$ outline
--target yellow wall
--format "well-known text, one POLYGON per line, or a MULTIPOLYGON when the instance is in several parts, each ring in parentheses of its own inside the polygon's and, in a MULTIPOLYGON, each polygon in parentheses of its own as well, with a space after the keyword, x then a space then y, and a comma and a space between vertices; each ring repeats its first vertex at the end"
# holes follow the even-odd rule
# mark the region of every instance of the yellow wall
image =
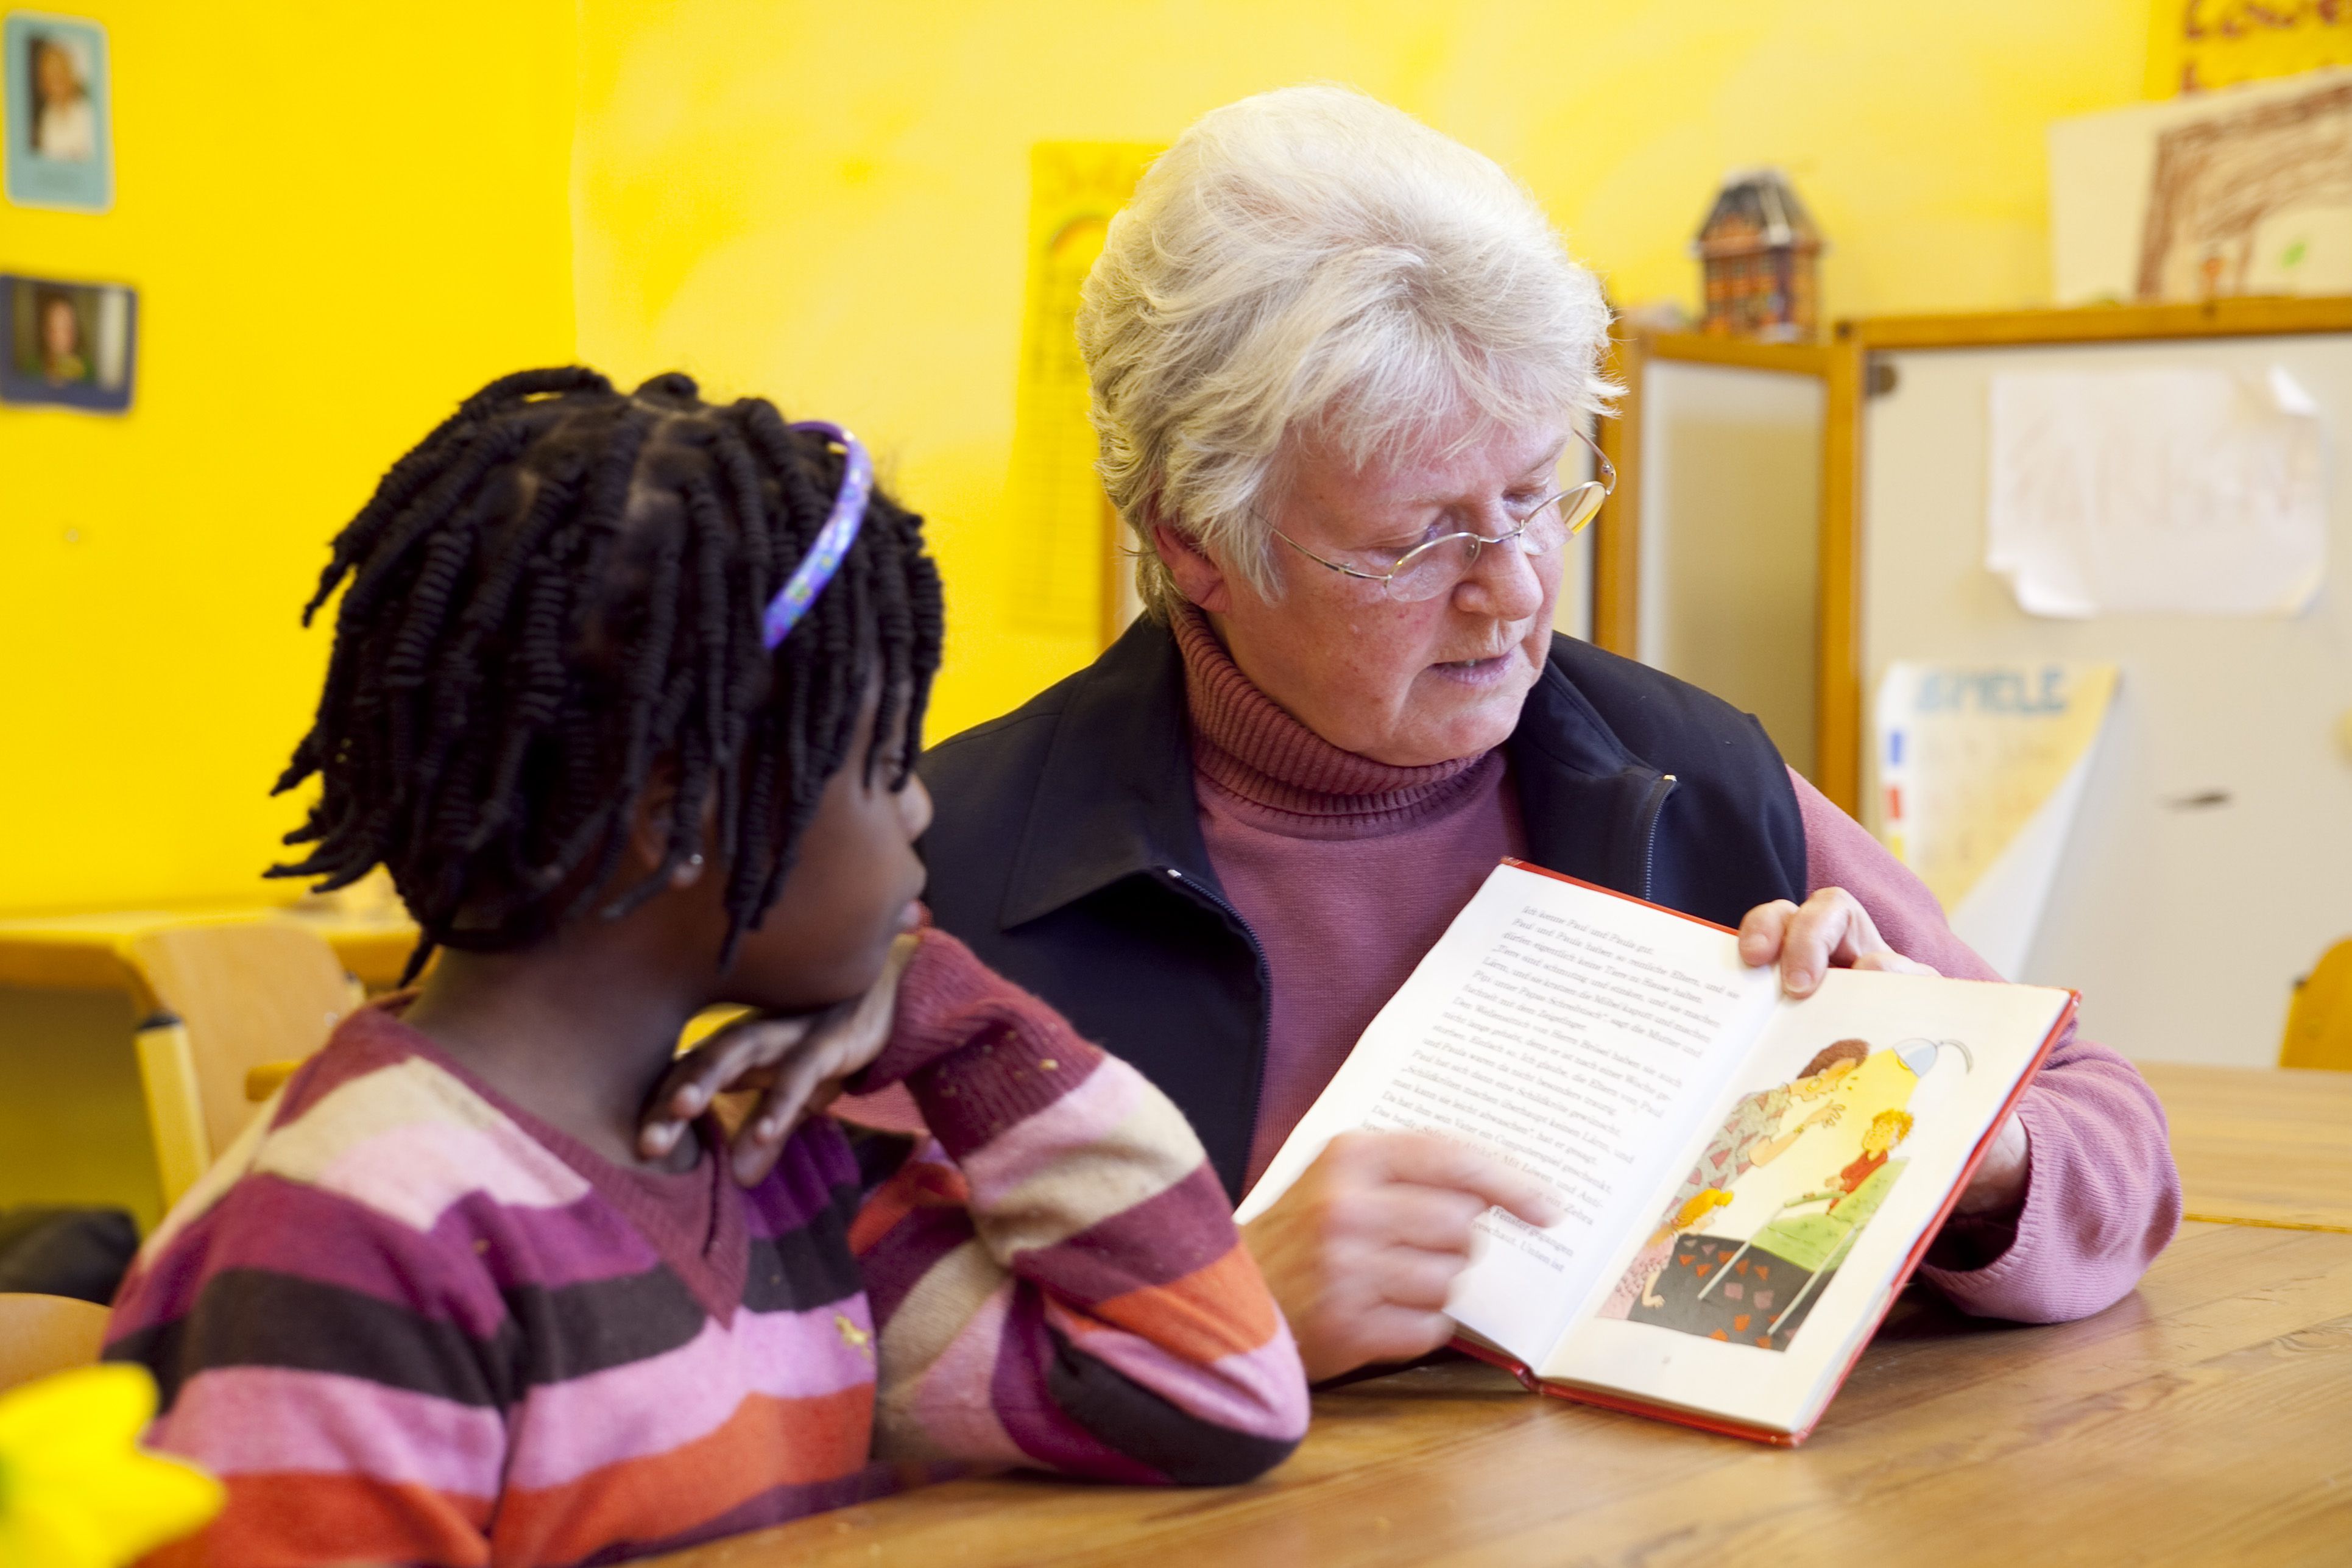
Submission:
POLYGON ((793 413, 835 416, 868 437, 908 502, 929 512, 950 595, 950 641, 933 731, 940 735, 1003 710, 1091 656, 1091 638, 1028 630, 1014 613, 1024 522, 1005 502, 1020 329, 1029 145, 1044 139, 1166 142, 1205 109, 1255 90, 1310 78, 1342 79, 1390 100, 1498 157, 1528 181, 1622 302, 1696 294, 1686 240, 1727 167, 1768 160, 1788 166, 1832 241, 1823 282, 1833 314, 2019 306, 2047 300, 2046 122, 2140 98, 2151 37, 2150 0, 1983 0, 1968 6, 1807 0, 1696 6, 1685 0, 1193 0, 1182 5, 1110 0, 867 0, 856 6, 771 0, 583 0, 580 134, 575 164, 579 344, 589 362, 630 376, 679 365, 721 390, 769 393, 793 413))
POLYGON ((1092 654, 1091 635, 1022 624, 1024 521, 1007 504, 1031 147, 1038 140, 1165 142, 1209 106, 1312 76, 1355 81, 1497 155, 1526 177, 1625 302, 1693 292, 1685 243, 1726 166, 1767 159, 1789 165, 1833 241, 1824 282, 1832 312, 2020 305, 2047 294, 2043 129, 2048 120, 2136 99, 2149 58, 2148 0, 1991 0, 1968 8, 1804 0, 1694 8, 1684 0, 1469 0, 1438 8, 1392 0, 992 1, 537 0, 375 7, 76 0, 111 29, 118 205, 103 217, 0 207, 0 268, 128 281, 142 289, 138 405, 127 418, 0 408, 0 913, 247 897, 295 809, 264 793, 307 717, 327 639, 293 620, 333 532, 381 468, 468 388, 499 370, 579 354, 624 376, 683 365, 722 392, 754 390, 851 424, 875 442, 887 479, 932 518, 953 616, 935 734, 1001 711, 1092 654))
POLYGON ((569 0, 408 0, 397 6, 268 5, 253 0, 61 0, 55 9, 96 16, 110 30, 117 205, 102 216, 0 207, 0 269, 127 282, 140 289, 136 401, 127 417, 0 407, 0 913, 250 896, 297 809, 266 795, 313 703, 328 637, 296 623, 332 533, 364 499, 376 474, 481 380, 527 363, 568 360, 574 342, 566 179, 573 115, 575 11, 569 0))

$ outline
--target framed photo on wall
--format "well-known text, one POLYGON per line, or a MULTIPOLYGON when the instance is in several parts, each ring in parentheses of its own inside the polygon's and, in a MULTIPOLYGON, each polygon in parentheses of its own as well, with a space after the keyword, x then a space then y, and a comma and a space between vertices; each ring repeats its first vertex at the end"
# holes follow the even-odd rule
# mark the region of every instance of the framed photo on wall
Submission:
POLYGON ((110 73, 105 29, 96 21, 16 10, 0 23, 0 84, 5 84, 5 183, 7 200, 18 205, 102 213, 111 205, 112 187, 110 73))
POLYGON ((116 285, 64 281, 0 274, 0 322, 5 323, 5 355, 0 358, 0 404, 63 406, 108 413, 126 412, 131 401, 136 343, 136 294, 131 289, 116 285))

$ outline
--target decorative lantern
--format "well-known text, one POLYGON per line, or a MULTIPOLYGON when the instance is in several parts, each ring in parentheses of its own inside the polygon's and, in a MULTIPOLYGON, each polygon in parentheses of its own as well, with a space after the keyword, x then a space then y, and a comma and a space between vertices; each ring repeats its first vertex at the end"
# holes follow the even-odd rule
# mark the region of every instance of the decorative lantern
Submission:
POLYGON ((1771 342, 1807 342, 1815 336, 1818 320, 1818 259, 1823 245, 1812 220, 1783 174, 1775 168, 1737 172, 1726 179, 1691 248, 1702 263, 1704 289, 1703 332, 1771 342))

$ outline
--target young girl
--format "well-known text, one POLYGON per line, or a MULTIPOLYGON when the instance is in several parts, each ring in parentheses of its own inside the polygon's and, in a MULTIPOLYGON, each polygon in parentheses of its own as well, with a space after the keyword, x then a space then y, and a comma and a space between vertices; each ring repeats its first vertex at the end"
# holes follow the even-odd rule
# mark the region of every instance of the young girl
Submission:
POLYGON ((338 542, 312 609, 347 582, 319 715, 280 785, 321 779, 293 874, 340 886, 384 863, 439 958, 415 994, 349 1019, 149 1241, 114 1310, 108 1355, 152 1368, 165 1402, 151 1441, 204 1463, 228 1484, 226 1511, 172 1562, 568 1564, 650 1552, 864 1499, 955 1461, 1027 1465, 1129 1482, 1244 1480, 1280 1460, 1302 1434, 1307 1404, 1297 1356, 1184 1120, 1142 1079, 919 921, 918 837, 930 808, 910 770, 940 637, 940 587, 913 517, 877 492, 857 443, 831 426, 789 426, 762 401, 712 407, 676 374, 622 395, 588 371, 529 372, 488 385, 395 467, 338 542), (640 1146, 635 1129, 688 1018, 721 1002, 758 1007, 780 1082, 755 1115, 772 1135, 835 1080, 909 1089, 933 1140, 917 1152, 814 1115, 737 1173, 712 1120, 640 1146))

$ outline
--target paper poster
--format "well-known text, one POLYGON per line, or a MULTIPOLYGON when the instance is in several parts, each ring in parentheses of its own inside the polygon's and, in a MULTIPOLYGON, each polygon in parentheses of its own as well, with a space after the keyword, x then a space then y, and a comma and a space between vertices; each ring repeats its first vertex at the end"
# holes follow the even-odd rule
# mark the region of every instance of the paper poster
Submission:
POLYGON ((2352 63, 2352 6, 2329 0, 2156 0, 2146 94, 2157 98, 2352 63))
POLYGON ((110 78, 106 30, 96 20, 20 11, 10 13, 0 26, 0 101, 5 101, 5 184, 7 201, 19 205, 89 212, 107 211, 113 196, 110 78))
POLYGON ((2226 296, 2352 294, 2352 70, 2336 69, 2053 121, 2049 132, 2053 285, 2058 303, 2073 305, 2112 300, 2191 301, 2226 296))
POLYGON ((1879 685, 1874 725, 1882 838, 1941 901, 1957 933, 2002 974, 2015 979, 2024 964, 2087 778, 2095 747, 2118 681, 2116 666, 2101 664, 1943 665, 1900 662, 1888 668, 1879 685))
POLYGON ((2283 368, 2262 374, 2190 368, 2002 374, 1991 377, 1987 566, 2009 581, 2021 609, 2032 615, 2065 617, 2137 612, 2292 616, 2309 605, 2324 575, 2327 528, 2324 424, 2315 404, 2283 368))
POLYGON ((136 293, 125 287, 0 274, 0 332, 5 332, 5 353, 0 353, 0 404, 59 405, 109 413, 127 411, 131 401, 136 335, 136 293))
POLYGON ((1119 584, 1132 574, 1115 571, 1112 551, 1121 530, 1094 470, 1099 448, 1088 416, 1089 385, 1074 332, 1080 287, 1102 248, 1109 218, 1125 204, 1159 146, 1137 143, 1046 142, 1032 147, 1027 277, 1009 500, 1024 544, 1024 569, 1016 578, 1015 618, 1027 629, 1068 634, 1102 633, 1104 642, 1126 619, 1116 615, 1119 584))

